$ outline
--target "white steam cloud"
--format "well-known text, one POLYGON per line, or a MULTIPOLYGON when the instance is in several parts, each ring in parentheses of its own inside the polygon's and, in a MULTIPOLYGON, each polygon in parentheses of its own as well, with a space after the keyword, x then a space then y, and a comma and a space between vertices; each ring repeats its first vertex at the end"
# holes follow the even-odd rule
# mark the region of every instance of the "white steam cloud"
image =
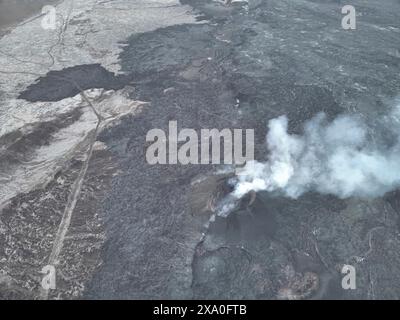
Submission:
POLYGON ((379 128, 387 132, 391 139, 382 139, 382 134, 375 138, 373 129, 368 127, 365 122, 356 116, 342 115, 329 123, 325 114, 321 113, 305 123, 302 135, 288 134, 288 118, 284 116, 270 120, 268 126, 267 144, 269 152, 268 162, 262 163, 253 161, 246 164, 237 177, 237 182, 232 195, 236 198, 240 198, 251 191, 278 191, 291 198, 296 198, 309 191, 318 192, 322 194, 331 194, 341 198, 345 198, 353 196, 362 197, 378 197, 400 186, 400 130, 399 113, 398 109, 388 116, 376 120, 379 128))

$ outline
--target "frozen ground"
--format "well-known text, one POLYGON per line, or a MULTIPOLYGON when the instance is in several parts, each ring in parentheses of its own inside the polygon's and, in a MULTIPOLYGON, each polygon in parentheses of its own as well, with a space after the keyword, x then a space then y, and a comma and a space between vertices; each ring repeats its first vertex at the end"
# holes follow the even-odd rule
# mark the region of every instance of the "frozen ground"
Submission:
POLYGON ((94 299, 113 298, 238 298, 261 299, 293 298, 314 299, 322 298, 365 299, 400 298, 399 194, 395 192, 373 199, 343 199, 309 193, 296 200, 260 193, 251 203, 246 200, 230 217, 207 224, 215 201, 224 191, 226 176, 214 174, 219 166, 151 166, 145 162, 145 134, 152 128, 167 129, 169 120, 177 120, 180 128, 256 128, 256 159, 266 158, 265 139, 267 120, 287 114, 291 132, 300 132, 301 124, 322 110, 331 118, 341 113, 356 114, 373 124, 376 117, 387 114, 400 92, 400 2, 392 0, 382 2, 353 0, 358 13, 356 31, 344 31, 341 26, 343 0, 269 0, 235 1, 230 4, 208 0, 129 1, 65 0, 57 6, 59 26, 55 31, 43 31, 37 18, 14 28, 0 39, 0 198, 0 295, 4 298, 94 299), (46 291, 41 288, 41 268, 49 264, 56 265, 58 289, 46 291), (341 290, 341 266, 353 264, 357 271, 357 290, 341 290))

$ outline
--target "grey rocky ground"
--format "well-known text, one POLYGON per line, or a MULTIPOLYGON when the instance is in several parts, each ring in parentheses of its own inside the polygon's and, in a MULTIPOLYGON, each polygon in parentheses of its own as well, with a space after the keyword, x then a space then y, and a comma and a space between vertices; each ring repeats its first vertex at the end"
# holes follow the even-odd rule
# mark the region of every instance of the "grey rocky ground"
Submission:
POLYGON ((149 165, 146 161, 146 133, 153 128, 167 129, 169 120, 177 120, 179 128, 256 128, 256 159, 266 159, 265 137, 267 120, 283 114, 289 116, 291 132, 299 132, 303 122, 322 110, 332 117, 342 113, 359 114, 368 121, 386 113, 397 97, 400 85, 400 2, 392 0, 382 2, 351 0, 358 13, 357 30, 344 32, 341 26, 343 0, 256 0, 226 4, 221 1, 193 0, 158 2, 150 1, 64 1, 58 7, 68 24, 62 24, 58 32, 37 38, 37 44, 28 51, 27 41, 41 30, 37 21, 17 27, 1 39, 0 124, 1 160, 0 269, 0 295, 4 298, 96 299, 113 298, 189 298, 308 299, 330 298, 365 299, 400 298, 400 272, 399 195, 397 191, 377 199, 342 199, 310 193, 296 200, 261 193, 250 203, 247 199, 228 219, 218 218, 208 225, 215 201, 225 189, 226 176, 216 174, 218 166, 149 165), (46 292, 41 287, 41 268, 48 264, 57 265, 57 289, 46 292), (355 265, 357 272, 357 290, 342 290, 340 269, 345 264, 355 265), (117 23, 111 18, 121 11, 117 23))

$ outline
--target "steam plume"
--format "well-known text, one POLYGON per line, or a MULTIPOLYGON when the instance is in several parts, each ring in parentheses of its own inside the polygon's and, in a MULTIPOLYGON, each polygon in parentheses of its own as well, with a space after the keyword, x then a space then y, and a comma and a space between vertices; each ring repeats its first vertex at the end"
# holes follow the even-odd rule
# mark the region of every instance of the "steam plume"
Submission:
POLYGON ((361 118, 350 115, 341 115, 329 123, 325 114, 321 113, 305 123, 302 135, 288 134, 288 117, 283 116, 270 120, 268 125, 267 144, 269 152, 268 161, 264 163, 253 161, 248 163, 237 176, 237 181, 232 196, 240 198, 251 191, 278 191, 291 198, 297 198, 306 192, 311 191, 318 192, 322 194, 331 194, 341 198, 345 198, 353 196, 362 197, 377 197, 395 189, 400 186, 400 114, 398 108, 389 115, 376 120, 375 126, 369 126, 361 118))

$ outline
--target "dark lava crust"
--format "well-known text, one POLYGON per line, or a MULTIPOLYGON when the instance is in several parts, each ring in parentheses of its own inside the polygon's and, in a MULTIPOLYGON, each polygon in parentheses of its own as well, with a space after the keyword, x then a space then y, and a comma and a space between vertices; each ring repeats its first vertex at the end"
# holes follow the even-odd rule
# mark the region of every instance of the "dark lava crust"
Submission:
POLYGON ((38 79, 35 83, 31 85, 23 92, 19 95, 19 99, 24 99, 31 102, 44 101, 59 101, 66 98, 75 96, 81 92, 88 89, 101 88, 108 90, 118 90, 123 88, 128 82, 128 78, 124 76, 115 76, 115 74, 106 70, 99 64, 92 64, 90 65, 81 65, 68 68, 58 71, 51 71, 45 76, 38 79))
MULTIPOLYGON (((400 26, 399 1, 352 1, 360 14, 355 32, 341 30, 341 1, 325 1, 257 0, 226 5, 209 0, 181 0, 193 7, 208 23, 174 26, 129 37, 120 58, 124 77, 117 77, 97 66, 78 66, 47 75, 20 95, 23 99, 54 101, 73 95, 77 89, 68 81, 54 82, 55 76, 78 81, 80 88, 120 88, 130 83, 130 98, 150 102, 140 115, 123 117, 118 125, 103 132, 98 139, 107 145, 115 175, 107 174, 107 181, 98 192, 86 192, 81 197, 77 223, 82 225, 85 212, 91 217, 96 213, 100 217, 104 239, 97 241, 87 239, 82 247, 96 247, 92 257, 79 260, 79 269, 72 258, 80 247, 68 247, 64 254, 65 268, 80 279, 74 288, 65 280, 60 293, 61 297, 74 297, 78 284, 84 287, 84 298, 106 299, 111 298, 155 299, 186 298, 312 299, 327 298, 365 299, 400 298, 400 281, 399 194, 393 193, 384 198, 371 200, 350 199, 341 200, 334 197, 308 194, 297 200, 289 200, 275 195, 259 194, 251 205, 238 209, 227 219, 218 218, 207 229, 205 225, 212 213, 210 204, 221 181, 211 174, 219 166, 148 165, 145 159, 147 131, 154 128, 168 130, 168 121, 177 120, 179 128, 254 128, 256 135, 256 159, 266 159, 265 137, 267 120, 285 114, 290 118, 290 132, 300 132, 302 123, 323 110, 331 118, 341 113, 356 113, 371 119, 386 110, 383 102, 397 96, 400 85, 400 39, 398 31, 400 26), (357 272, 357 290, 342 290, 340 268, 345 264, 355 265, 357 272), (82 280, 80 273, 83 267, 88 280, 82 280)), ((92 166, 86 184, 102 174, 102 161, 92 166)))
POLYGON ((394 50, 400 39, 393 33, 382 34, 370 25, 398 26, 400 20, 389 6, 397 6, 393 1, 387 8, 379 7, 372 1, 355 3, 365 18, 359 20, 359 31, 352 33, 341 30, 340 2, 250 1, 249 5, 224 6, 211 1, 188 1, 201 13, 215 24, 174 26, 131 37, 121 56, 122 70, 133 77, 136 83, 131 97, 152 103, 139 117, 125 119, 118 127, 104 133, 101 138, 117 155, 120 167, 126 174, 115 179, 112 189, 103 203, 108 242, 103 253, 104 262, 85 293, 87 298, 230 298, 272 299, 363 298, 369 299, 398 297, 400 244, 397 234, 398 209, 382 198, 369 202, 356 199, 342 200, 333 197, 308 194, 296 201, 260 194, 252 207, 238 211, 228 219, 217 219, 206 232, 203 225, 210 212, 192 204, 193 198, 213 197, 214 179, 205 179, 204 185, 193 186, 192 180, 209 172, 214 168, 197 166, 149 166, 145 161, 144 139, 148 130, 154 128, 167 129, 169 120, 177 120, 180 128, 256 128, 257 159, 265 158, 264 140, 267 120, 283 114, 289 115, 291 132, 299 132, 303 122, 322 110, 332 117, 345 112, 354 112, 372 118, 383 104, 379 97, 395 97, 399 87, 399 59, 394 50), (343 291, 340 286, 342 264, 356 265, 358 291, 343 291), (360 90, 364 85, 369 90, 360 90))

